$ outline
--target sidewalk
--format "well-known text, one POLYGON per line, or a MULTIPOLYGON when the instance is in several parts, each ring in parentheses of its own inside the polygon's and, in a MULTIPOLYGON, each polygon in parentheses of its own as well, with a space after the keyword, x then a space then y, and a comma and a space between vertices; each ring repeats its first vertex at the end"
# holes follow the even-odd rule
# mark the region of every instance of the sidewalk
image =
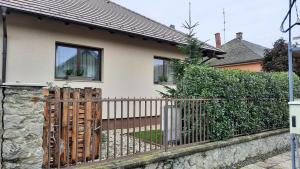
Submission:
POLYGON ((242 169, 291 169, 291 157, 290 152, 286 152, 286 153, 281 154, 267 159, 263 161, 260 161, 254 164, 249 165, 241 168, 242 169))

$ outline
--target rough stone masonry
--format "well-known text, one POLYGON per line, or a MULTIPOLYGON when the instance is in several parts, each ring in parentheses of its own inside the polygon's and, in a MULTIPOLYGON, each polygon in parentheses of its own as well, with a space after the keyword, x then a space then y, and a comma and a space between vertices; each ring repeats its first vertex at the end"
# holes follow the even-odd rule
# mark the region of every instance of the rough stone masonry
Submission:
POLYGON ((42 165, 43 155, 42 143, 43 127, 44 119, 43 112, 44 108, 42 88, 38 87, 1 87, 0 99, 2 100, 1 112, 1 116, 3 116, 3 121, 1 121, 1 126, 2 126, 0 131, 2 136, 1 140, 2 146, 2 161, 1 159, 3 169, 28 169, 26 168, 35 169, 40 169, 42 165))

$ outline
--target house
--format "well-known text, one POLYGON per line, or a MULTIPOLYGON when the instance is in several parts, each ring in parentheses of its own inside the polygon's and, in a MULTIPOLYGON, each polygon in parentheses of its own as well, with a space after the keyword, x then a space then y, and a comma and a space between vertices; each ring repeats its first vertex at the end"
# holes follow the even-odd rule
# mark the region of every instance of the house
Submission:
POLYGON ((223 59, 216 59, 212 60, 211 64, 216 67, 230 69, 236 69, 248 71, 252 71, 257 72, 262 71, 262 65, 264 57, 264 53, 267 48, 260 45, 249 42, 243 39, 243 34, 242 32, 238 32, 237 34, 236 32, 236 38, 228 42, 223 45, 221 45, 221 40, 220 33, 216 33, 216 47, 221 49, 227 53, 221 57, 225 58, 223 59))
MULTIPOLYGON (((108 0, 91 0, 87 1, 77 0, 68 1, 54 0, 32 1, 22 1, 0 0, 2 18, 1 25, 1 33, 3 37, 0 45, 3 52, 1 63, 2 85, 43 85, 51 83, 58 86, 69 86, 75 88, 89 87, 102 88, 103 97, 159 97, 157 90, 162 90, 161 81, 171 85, 173 80, 169 64, 171 59, 184 59, 183 54, 177 49, 176 45, 186 43, 186 35, 172 27, 166 26, 108 0)), ((206 57, 212 58, 225 53, 221 50, 205 44, 203 51, 206 57)))

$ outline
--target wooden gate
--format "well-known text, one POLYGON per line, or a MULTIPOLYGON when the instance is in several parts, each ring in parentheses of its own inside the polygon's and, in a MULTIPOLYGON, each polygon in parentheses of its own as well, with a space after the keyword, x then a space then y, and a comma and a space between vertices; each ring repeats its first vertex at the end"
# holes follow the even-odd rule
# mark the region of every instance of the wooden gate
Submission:
POLYGON ((100 131, 102 119, 101 94, 102 94, 101 89, 83 88, 85 89, 57 88, 52 89, 46 89, 44 92, 46 100, 44 114, 45 118, 43 138, 44 160, 43 165, 48 168, 63 166, 68 166, 74 163, 86 162, 98 158, 101 144, 101 133, 100 131))

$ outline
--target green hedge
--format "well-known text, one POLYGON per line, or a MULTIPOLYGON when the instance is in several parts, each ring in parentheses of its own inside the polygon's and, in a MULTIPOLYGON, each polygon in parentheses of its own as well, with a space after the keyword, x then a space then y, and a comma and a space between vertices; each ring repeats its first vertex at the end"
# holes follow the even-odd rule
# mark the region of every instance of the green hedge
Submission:
MULTIPOLYGON (((289 120, 287 99, 288 97, 288 79, 287 73, 248 72, 235 70, 229 70, 200 66, 191 66, 186 68, 184 76, 181 82, 178 83, 178 96, 182 97, 209 98, 221 98, 222 100, 209 101, 204 105, 207 113, 209 125, 209 137, 213 140, 220 140, 230 138, 237 134, 251 134, 260 132, 266 130, 288 127, 289 120)), ((295 93, 299 93, 299 84, 300 84, 298 76, 294 75, 295 93)), ((196 122, 193 123, 200 125, 200 121, 196 122)))

